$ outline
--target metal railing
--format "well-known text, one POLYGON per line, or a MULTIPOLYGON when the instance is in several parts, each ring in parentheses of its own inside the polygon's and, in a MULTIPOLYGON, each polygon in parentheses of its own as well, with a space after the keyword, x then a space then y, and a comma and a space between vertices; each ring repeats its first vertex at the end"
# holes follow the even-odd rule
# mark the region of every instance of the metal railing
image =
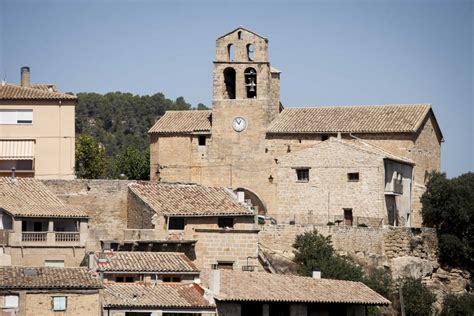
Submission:
POLYGON ((46 242, 47 238, 47 232, 22 232, 22 242, 46 242))
POLYGON ((79 242, 80 240, 80 233, 78 232, 55 232, 55 241, 58 242, 79 242))

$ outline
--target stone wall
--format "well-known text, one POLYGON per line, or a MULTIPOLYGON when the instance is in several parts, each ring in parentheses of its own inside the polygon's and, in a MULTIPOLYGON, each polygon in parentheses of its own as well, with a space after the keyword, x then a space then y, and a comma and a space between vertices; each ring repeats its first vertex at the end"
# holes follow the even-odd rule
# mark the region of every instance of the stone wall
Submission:
POLYGON ((91 180, 79 179, 70 181, 60 180, 46 180, 42 182, 55 194, 69 204, 76 206, 83 207, 90 217, 89 224, 89 234, 86 249, 88 251, 96 251, 100 250, 100 240, 123 240, 123 232, 126 227, 127 217, 127 200, 128 184, 136 181, 120 180, 91 180))
POLYGON ((69 293, 67 291, 49 292, 44 292, 32 293, 34 292, 27 293, 25 299, 19 303, 21 304, 25 304, 24 313, 25 316, 35 316, 40 315, 44 316, 53 315, 83 316, 84 315, 100 315, 100 300, 98 291, 87 293, 69 293), (67 297, 66 310, 65 312, 56 312, 52 310, 52 298, 55 296, 63 296, 67 297))
POLYGON ((57 247, 59 248, 49 247, 45 248, 41 247, 6 247, 5 249, 6 255, 11 258, 11 264, 19 266, 45 266, 45 260, 54 260, 63 261, 65 267, 77 267, 81 265, 86 255, 85 249, 81 247, 73 248, 75 247, 57 247))

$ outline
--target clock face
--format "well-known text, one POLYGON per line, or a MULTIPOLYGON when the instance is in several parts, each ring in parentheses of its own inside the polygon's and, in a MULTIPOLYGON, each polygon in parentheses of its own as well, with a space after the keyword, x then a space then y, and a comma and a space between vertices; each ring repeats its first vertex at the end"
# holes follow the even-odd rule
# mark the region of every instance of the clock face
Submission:
POLYGON ((247 124, 245 119, 241 117, 237 117, 233 119, 232 126, 235 131, 240 132, 244 130, 246 128, 247 124))

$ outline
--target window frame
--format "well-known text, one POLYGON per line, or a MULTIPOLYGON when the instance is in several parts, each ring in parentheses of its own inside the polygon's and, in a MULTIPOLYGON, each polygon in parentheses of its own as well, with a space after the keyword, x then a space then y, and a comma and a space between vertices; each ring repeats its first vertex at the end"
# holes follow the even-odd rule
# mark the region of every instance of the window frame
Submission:
MULTIPOLYGON (((15 309, 19 307, 19 295, 4 295, 3 298, 3 305, 2 309, 15 309), (15 300, 14 300, 16 305, 11 304, 7 304, 7 298, 15 298, 15 300)), ((11 303, 11 302, 12 301, 8 302, 11 303)))
POLYGON ((52 310, 55 312, 63 312, 67 310, 67 296, 53 296, 52 299, 52 310), (56 307, 56 300, 59 299, 64 299, 64 307, 60 306, 61 307, 56 307))
POLYGON ((296 181, 300 183, 308 183, 310 180, 310 169, 312 168, 306 167, 297 167, 299 168, 294 168, 296 172, 296 181), (306 173, 306 178, 305 176, 306 173))
POLYGON ((207 137, 204 135, 198 135, 198 146, 203 147, 205 147, 207 143, 207 137))
POLYGON ((33 109, 0 109, 0 114, 3 113, 12 113, 10 118, 7 121, 6 117, 2 117, 2 115, 0 115, 0 125, 32 125, 33 123, 33 109), (27 115, 27 119, 25 119, 25 114, 28 113, 27 115), (14 120, 13 118, 14 115, 14 120))

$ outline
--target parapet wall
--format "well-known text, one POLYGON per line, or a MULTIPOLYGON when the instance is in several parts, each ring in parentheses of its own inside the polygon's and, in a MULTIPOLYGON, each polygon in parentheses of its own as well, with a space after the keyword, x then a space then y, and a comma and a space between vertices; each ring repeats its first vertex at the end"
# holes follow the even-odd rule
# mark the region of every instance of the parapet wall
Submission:
POLYGON ((43 183, 54 193, 70 205, 78 206, 84 208, 90 217, 89 224, 89 235, 86 248, 87 251, 96 251, 100 250, 100 240, 123 240, 123 236, 127 223, 127 202, 128 184, 132 183, 137 181, 123 180, 94 180, 79 179, 75 180, 44 180, 43 183))

